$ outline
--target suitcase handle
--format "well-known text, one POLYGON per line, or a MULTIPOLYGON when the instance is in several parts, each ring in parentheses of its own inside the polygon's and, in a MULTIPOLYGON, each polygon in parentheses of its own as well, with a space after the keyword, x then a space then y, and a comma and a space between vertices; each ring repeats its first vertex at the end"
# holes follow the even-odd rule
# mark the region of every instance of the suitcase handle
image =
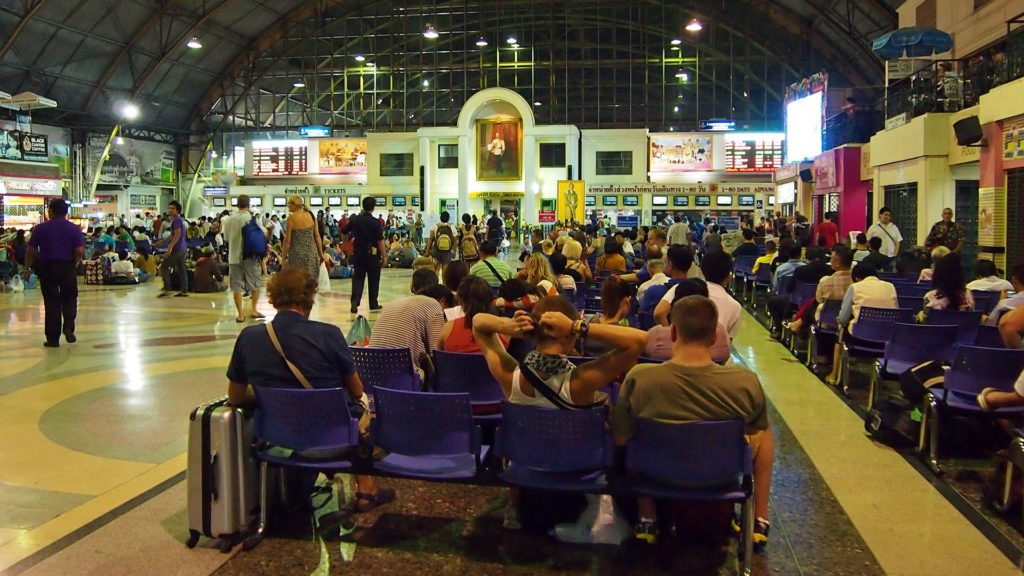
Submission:
POLYGON ((218 454, 217 452, 211 452, 211 456, 208 471, 208 476, 210 480, 210 495, 213 501, 217 501, 219 497, 217 490, 218 483, 216 477, 218 454))

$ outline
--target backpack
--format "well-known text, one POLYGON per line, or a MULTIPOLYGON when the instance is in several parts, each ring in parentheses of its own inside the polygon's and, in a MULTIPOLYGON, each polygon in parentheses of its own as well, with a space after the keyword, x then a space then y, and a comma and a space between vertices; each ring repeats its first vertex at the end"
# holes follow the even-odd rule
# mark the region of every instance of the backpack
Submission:
POLYGON ((250 221, 242 227, 243 259, 252 257, 261 258, 266 255, 268 247, 267 242, 267 238, 257 222, 254 215, 250 221))
POLYGON ((436 247, 439 252, 446 252, 451 251, 454 245, 454 238, 453 231, 450 225, 446 224, 440 224, 437 230, 436 247))
POLYGON ((471 236, 467 236, 463 238, 461 246, 462 258, 465 260, 474 260, 479 258, 477 240, 471 236))

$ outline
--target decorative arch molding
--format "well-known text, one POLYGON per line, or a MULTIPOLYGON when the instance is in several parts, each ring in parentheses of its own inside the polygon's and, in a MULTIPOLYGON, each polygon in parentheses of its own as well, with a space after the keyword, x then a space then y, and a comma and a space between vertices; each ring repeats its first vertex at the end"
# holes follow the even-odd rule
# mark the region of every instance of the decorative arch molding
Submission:
POLYGON ((461 110, 458 118, 457 125, 460 130, 467 132, 471 130, 476 120, 492 113, 506 113, 517 116, 522 119, 524 132, 532 130, 536 125, 532 107, 522 96, 509 88, 488 88, 475 93, 466 101, 461 110))

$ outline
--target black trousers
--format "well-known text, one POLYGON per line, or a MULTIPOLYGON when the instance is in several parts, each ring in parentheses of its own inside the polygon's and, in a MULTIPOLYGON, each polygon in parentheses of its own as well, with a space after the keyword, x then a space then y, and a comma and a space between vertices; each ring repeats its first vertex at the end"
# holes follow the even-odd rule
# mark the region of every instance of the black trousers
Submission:
POLYGON ((179 292, 184 293, 188 293, 188 277, 186 267, 186 250, 173 250, 169 251, 161 263, 160 270, 163 282, 163 291, 171 291, 173 284, 171 277, 173 272, 177 277, 179 281, 179 292))
POLYGON ((368 255, 355 255, 353 259, 352 291, 351 302, 353 307, 357 307, 362 299, 364 278, 368 284, 370 308, 376 308, 380 306, 378 300, 381 269, 380 256, 368 255))
POLYGON ((772 319, 772 327, 776 329, 780 329, 790 307, 789 296, 774 295, 769 297, 767 303, 767 308, 772 319))
POLYGON ((77 314, 77 301, 78 293, 75 263, 71 261, 41 261, 36 263, 35 269, 38 276, 44 301, 45 317, 45 335, 48 342, 58 343, 61 333, 73 333, 75 329, 75 322, 77 314))

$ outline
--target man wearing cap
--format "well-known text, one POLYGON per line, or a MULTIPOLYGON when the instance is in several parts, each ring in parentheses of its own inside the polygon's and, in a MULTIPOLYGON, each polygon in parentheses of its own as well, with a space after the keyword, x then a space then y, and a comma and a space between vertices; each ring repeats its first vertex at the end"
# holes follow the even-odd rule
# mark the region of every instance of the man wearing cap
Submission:
POLYGON ((84 255, 84 242, 82 230, 75 224, 67 220, 68 204, 64 199, 55 198, 50 200, 48 207, 49 219, 33 228, 26 253, 26 279, 30 269, 34 269, 38 277, 44 301, 46 347, 53 348, 59 347, 60 336, 62 332, 68 343, 76 342, 75 329, 78 292, 76 270, 84 255))

